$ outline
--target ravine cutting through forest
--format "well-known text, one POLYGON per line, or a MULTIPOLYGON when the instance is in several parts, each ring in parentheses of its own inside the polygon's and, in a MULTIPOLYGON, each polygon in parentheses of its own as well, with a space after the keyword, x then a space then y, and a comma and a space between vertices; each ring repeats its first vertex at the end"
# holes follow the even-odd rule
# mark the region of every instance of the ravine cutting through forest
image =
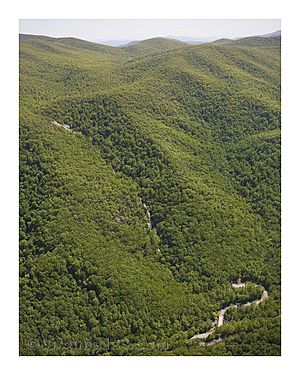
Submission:
MULTIPOLYGON (((224 317, 227 310, 231 308, 242 308, 250 306, 254 304, 258 305, 265 301, 268 297, 269 296, 267 290, 263 290, 260 299, 252 301, 249 301, 244 304, 232 304, 220 310, 218 314, 218 318, 213 322, 212 327, 211 329, 203 333, 195 335, 190 339, 204 339, 206 338, 215 332, 216 328, 222 326, 224 323, 224 317)), ((208 342, 202 342, 203 345, 211 345, 218 342, 222 341, 223 340, 221 338, 208 342)), ((246 285, 244 283, 240 283, 240 281, 236 284, 232 284, 232 287, 235 288, 245 287, 246 285)))

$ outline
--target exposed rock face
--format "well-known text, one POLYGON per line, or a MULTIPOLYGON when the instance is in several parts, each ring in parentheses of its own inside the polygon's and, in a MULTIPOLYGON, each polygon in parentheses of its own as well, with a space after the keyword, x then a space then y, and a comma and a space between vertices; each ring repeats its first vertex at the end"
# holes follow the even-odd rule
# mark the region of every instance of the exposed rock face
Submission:
POLYGON ((66 124, 61 124, 54 120, 52 123, 53 124, 57 126, 62 127, 66 130, 71 131, 70 126, 66 124))

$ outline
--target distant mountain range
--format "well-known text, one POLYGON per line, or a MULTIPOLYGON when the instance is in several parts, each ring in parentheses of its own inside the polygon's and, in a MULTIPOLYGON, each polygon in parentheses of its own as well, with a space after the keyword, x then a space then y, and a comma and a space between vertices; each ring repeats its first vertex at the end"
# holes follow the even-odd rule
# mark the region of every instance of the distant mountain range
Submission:
MULTIPOLYGON (((232 38, 205 37, 200 39, 194 37, 184 36, 171 36, 169 35, 164 37, 160 36, 146 39, 142 40, 120 39, 121 40, 107 40, 97 39, 92 42, 113 47, 128 47, 150 41, 155 41, 161 44, 162 40, 166 40, 177 43, 177 46, 182 46, 182 42, 189 45, 198 45, 207 43, 211 43, 226 44, 239 40, 243 40, 247 38, 258 38, 256 37, 270 38, 281 37, 281 29, 271 33, 261 35, 232 38)), ((44 38, 53 39, 53 38, 41 35, 33 35, 21 34, 22 40, 31 39, 39 39, 44 38)), ((61 40, 68 38, 55 38, 61 40)))
MULTIPOLYGON (((254 36, 249 36, 234 38, 225 38, 211 37, 195 38, 197 37, 166 35, 168 36, 160 36, 143 40, 132 40, 128 39, 120 40, 102 40, 100 39, 94 40, 94 42, 111 46, 127 46, 137 44, 142 42, 146 40, 159 39, 159 38, 164 39, 174 40, 192 45, 196 45, 201 44, 224 40, 222 41, 226 41, 243 39, 246 37, 254 37, 254 36)), ((271 33, 259 35, 254 35, 261 37, 274 37, 281 36, 281 29, 271 33)))
POLYGON ((184 47, 188 47, 200 45, 222 45, 255 46, 259 47, 270 46, 280 46, 281 42, 280 30, 276 32, 260 36, 252 36, 243 38, 235 39, 222 38, 210 42, 196 41, 195 40, 188 42, 177 39, 160 37, 151 38, 140 41, 130 41, 129 43, 116 46, 90 42, 71 37, 55 38, 47 36, 20 34, 20 41, 27 42, 42 43, 46 42, 51 44, 51 49, 54 45, 61 46, 65 46, 84 49, 97 52, 101 52, 112 56, 121 55, 125 58, 129 56, 136 57, 140 57, 165 52, 180 49, 184 47))

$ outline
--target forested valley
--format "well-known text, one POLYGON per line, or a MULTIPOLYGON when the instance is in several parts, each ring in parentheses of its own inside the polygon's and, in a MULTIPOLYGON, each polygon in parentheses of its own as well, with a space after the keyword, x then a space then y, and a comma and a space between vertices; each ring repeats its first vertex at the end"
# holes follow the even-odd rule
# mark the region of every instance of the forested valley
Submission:
POLYGON ((123 47, 110 47, 73 38, 53 38, 40 36, 20 35, 20 307, 20 355, 280 355, 280 56, 280 38, 247 38, 236 41, 194 45, 158 38, 123 47), (225 312, 223 325, 216 326, 219 311, 234 305, 225 312), (213 332, 205 339, 192 337, 208 331, 214 326, 213 332), (255 303, 265 290, 267 298, 260 303, 255 303))

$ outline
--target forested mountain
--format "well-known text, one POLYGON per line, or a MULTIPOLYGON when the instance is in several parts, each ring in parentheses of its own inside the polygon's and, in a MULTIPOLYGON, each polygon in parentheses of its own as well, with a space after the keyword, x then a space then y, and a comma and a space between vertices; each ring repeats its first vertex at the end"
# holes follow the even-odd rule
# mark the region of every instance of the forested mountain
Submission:
POLYGON ((270 35, 269 37, 257 36, 247 37, 234 40, 230 39, 222 38, 223 39, 218 39, 211 43, 216 44, 237 45, 252 46, 269 46, 276 45, 280 46, 281 42, 281 35, 274 35, 274 37, 270 35))
POLYGON ((143 41, 133 42, 121 47, 128 53, 133 56, 137 57, 139 56, 143 56, 151 54, 158 52, 164 52, 172 50, 186 46, 187 44, 183 42, 177 40, 164 38, 160 37, 152 38, 143 41))
POLYGON ((274 37, 281 36, 281 30, 277 30, 271 33, 260 35, 262 37, 274 37))
POLYGON ((57 38, 20 36, 20 355, 280 355, 280 38, 262 38, 223 44, 188 45, 180 42, 157 38, 122 48, 99 45, 73 38, 57 38), (220 310, 232 304, 239 304, 225 313, 225 322, 203 341, 192 336, 209 331, 220 310), (258 300, 263 290, 269 293, 263 303, 243 304, 258 300), (231 287, 240 278, 245 287, 231 287))

